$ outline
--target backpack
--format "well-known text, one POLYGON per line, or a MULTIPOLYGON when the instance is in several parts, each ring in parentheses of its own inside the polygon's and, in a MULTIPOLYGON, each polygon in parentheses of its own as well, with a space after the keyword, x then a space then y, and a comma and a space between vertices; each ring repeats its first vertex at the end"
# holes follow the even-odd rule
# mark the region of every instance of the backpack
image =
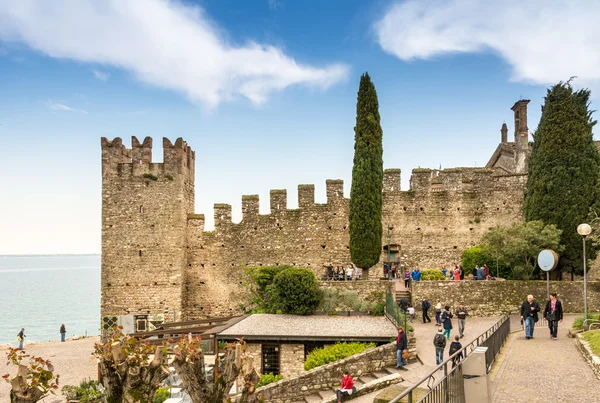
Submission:
POLYGON ((445 342, 446 340, 443 334, 437 333, 434 338, 434 346, 439 347, 445 347, 445 342))
POLYGON ((450 356, 462 348, 462 345, 458 342, 452 342, 450 346, 449 353, 450 356))

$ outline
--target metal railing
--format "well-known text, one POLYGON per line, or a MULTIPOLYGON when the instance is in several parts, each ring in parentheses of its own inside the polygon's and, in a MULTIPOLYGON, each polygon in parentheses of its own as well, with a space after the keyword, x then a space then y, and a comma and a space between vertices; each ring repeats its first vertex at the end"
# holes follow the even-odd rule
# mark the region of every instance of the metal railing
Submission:
POLYGON ((396 327, 403 326, 407 331, 407 319, 406 314, 400 311, 396 301, 395 301, 393 296, 389 290, 386 294, 386 299, 385 312, 386 316, 391 322, 395 324, 396 327))
POLYGON ((486 356, 486 364, 489 371, 506 339, 510 333, 510 317, 506 315, 490 328, 464 347, 446 359, 433 370, 399 395, 392 399, 389 403, 398 403, 402 398, 408 403, 465 403, 464 387, 462 366, 461 362, 454 364, 461 357, 467 357, 478 347, 487 347, 486 356), (429 389, 424 395, 419 395, 417 388, 429 389), (436 375, 442 378, 437 380, 436 375), (442 371, 441 375, 437 374, 442 371))

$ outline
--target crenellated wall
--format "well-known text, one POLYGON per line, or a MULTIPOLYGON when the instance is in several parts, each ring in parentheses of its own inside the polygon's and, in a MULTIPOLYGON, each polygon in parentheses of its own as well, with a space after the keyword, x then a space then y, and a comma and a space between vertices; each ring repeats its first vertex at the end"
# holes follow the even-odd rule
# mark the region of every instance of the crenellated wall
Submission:
MULTIPOLYGON (((270 190, 270 214, 259 214, 260 199, 257 194, 241 196, 243 218, 240 223, 232 223, 232 205, 214 204, 215 231, 204 231, 204 214, 194 214, 194 153, 181 138, 173 143, 164 138, 164 163, 152 163, 152 140, 147 137, 141 145, 134 136, 131 150, 126 149, 119 138, 109 141, 102 138, 103 183, 102 316, 136 312, 162 313, 165 308, 174 309, 185 319, 237 314, 248 300, 247 278, 242 267, 285 264, 311 268, 320 278, 326 265, 349 264, 348 199, 343 196, 343 180, 326 180, 327 203, 315 203, 315 187, 311 184, 298 185, 298 209, 288 209, 286 189, 270 190)), ((383 245, 392 244, 399 246, 402 265, 408 262, 427 268, 458 261, 463 250, 476 244, 488 228, 522 219, 522 202, 526 175, 499 175, 490 168, 456 168, 443 170, 413 169, 409 191, 400 190, 400 169, 386 169, 384 173, 383 208, 383 245)), ((371 278, 381 276, 381 265, 387 252, 382 251, 382 260, 371 272, 371 278)))

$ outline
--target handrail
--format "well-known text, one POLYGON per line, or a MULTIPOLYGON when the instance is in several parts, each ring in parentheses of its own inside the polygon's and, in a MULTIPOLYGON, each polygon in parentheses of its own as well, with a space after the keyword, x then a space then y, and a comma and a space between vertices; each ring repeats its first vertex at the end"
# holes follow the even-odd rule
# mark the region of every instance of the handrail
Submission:
MULTIPOLYGON (((447 365, 453 361, 455 357, 463 353, 464 351, 463 359, 467 357, 469 354, 483 343, 508 320, 510 325, 510 317, 505 314, 497 323, 477 337, 477 338, 470 343, 464 346, 459 350, 444 360, 444 361, 402 393, 390 401, 389 403, 398 403, 403 398, 410 395, 409 402, 412 402, 412 398, 413 390, 420 386, 422 384, 426 382, 436 374, 439 370, 444 369, 445 377, 448 376, 447 365)), ((429 390, 433 389, 429 386, 428 385, 429 390)))

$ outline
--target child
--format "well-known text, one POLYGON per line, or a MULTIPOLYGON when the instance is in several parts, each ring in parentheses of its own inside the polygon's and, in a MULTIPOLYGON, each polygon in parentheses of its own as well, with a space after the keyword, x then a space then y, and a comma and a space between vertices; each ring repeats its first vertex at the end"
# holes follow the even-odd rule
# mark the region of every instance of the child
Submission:
POLYGON ((411 324, 413 322, 414 318, 415 310, 413 306, 412 305, 408 307, 408 313, 410 320, 411 324))

